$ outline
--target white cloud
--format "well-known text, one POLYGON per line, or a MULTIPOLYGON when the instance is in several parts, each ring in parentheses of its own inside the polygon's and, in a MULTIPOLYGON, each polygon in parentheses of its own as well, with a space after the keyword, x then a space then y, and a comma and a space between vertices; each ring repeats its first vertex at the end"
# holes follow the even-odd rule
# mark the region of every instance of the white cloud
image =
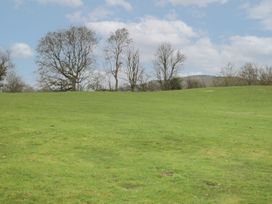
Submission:
POLYGON ((257 4, 252 6, 248 5, 246 8, 248 13, 249 18, 260 21, 266 29, 271 30, 272 30, 272 1, 270 0, 263 0, 257 4))
MULTIPOLYGON (((32 0, 35 2, 40 3, 45 5, 50 4, 54 5, 65 6, 78 7, 83 5, 83 1, 81 0, 32 0)), ((26 2, 30 2, 30 0, 14 0, 15 4, 15 8, 16 6, 17 8, 21 6, 26 2)))
POLYGON ((184 51, 187 56, 186 66, 194 68, 196 71, 200 69, 199 68, 209 73, 218 73, 221 67, 225 65, 229 62, 233 63, 238 67, 242 65, 247 62, 251 62, 259 64, 272 64, 272 60, 271 56, 272 50, 272 38, 267 37, 247 36, 231 36, 227 43, 221 44, 215 44, 211 42, 209 38, 201 38, 196 42, 185 47, 184 51))
POLYGON ((12 57, 17 58, 28 58, 32 56, 33 56, 33 51, 32 49, 28 44, 24 43, 17 43, 13 44, 10 50, 11 50, 11 53, 12 57))
POLYGON ((105 19, 113 15, 114 13, 112 6, 120 6, 125 9, 129 11, 132 10, 132 6, 127 2, 124 0, 106 0, 106 4, 102 5, 99 6, 91 10, 90 12, 83 14, 82 9, 70 14, 66 15, 66 16, 70 22, 75 23, 91 21, 96 21, 105 19))
POLYGON ((55 4, 60 5, 71 6, 75 7, 82 6, 83 4, 82 0, 36 0, 40 3, 47 4, 55 4))
POLYGON ((139 47, 144 61, 148 61, 152 58, 155 50, 160 43, 164 41, 168 41, 176 46, 180 46, 181 47, 189 43, 191 38, 197 37, 197 34, 192 28, 182 21, 178 20, 162 20, 152 17, 146 17, 134 22, 108 21, 95 21, 86 23, 87 27, 94 29, 97 33, 101 35, 105 38, 107 38, 109 34, 116 30, 116 29, 126 27, 129 31, 137 47, 139 47))
POLYGON ((115 30, 115 29, 125 27, 130 30, 132 36, 144 37, 146 43, 153 42, 157 43, 168 39, 168 41, 176 42, 188 38, 197 36, 197 33, 189 26, 181 20, 164 20, 158 19, 154 17, 144 17, 135 22, 110 21, 95 21, 86 23, 87 26, 93 28, 98 32, 103 35, 107 35, 115 30), (148 37, 150 41, 146 42, 146 37, 148 37))
POLYGON ((98 7, 93 10, 93 11, 89 13, 88 18, 92 20, 96 20, 103 19, 113 14, 111 10, 107 8, 102 6, 103 7, 98 7))
POLYGON ((66 16, 70 22, 75 23, 83 23, 89 21, 96 21, 104 19, 112 15, 114 13, 109 9, 108 8, 101 6, 103 7, 98 7, 96 8, 86 15, 84 15, 83 16, 82 11, 77 11, 73 13, 66 15, 66 16))
POLYGON ((271 64, 272 62, 271 56, 272 50, 272 37, 268 37, 246 36, 232 36, 230 39, 230 43, 229 45, 225 45, 222 50, 222 53, 226 59, 233 60, 240 64, 246 62, 251 62, 264 63, 271 64))
POLYGON ((106 4, 112 6, 119 6, 123 8, 128 11, 130 11, 134 8, 132 6, 128 1, 124 0, 106 0, 106 4))
POLYGON ((195 71, 200 71, 199 69, 203 70, 210 73, 215 73, 217 72, 224 62, 223 58, 220 53, 220 49, 215 45, 213 44, 209 38, 205 37, 201 37, 195 42, 193 42, 187 45, 183 50, 186 56, 187 61, 186 59, 185 66, 187 66, 196 69, 195 71))
POLYGON ((190 6, 193 6, 204 7, 208 5, 208 4, 215 3, 223 4, 228 2, 230 0, 159 0, 161 1, 156 1, 158 5, 163 5, 167 3, 171 3, 173 5, 190 6))
POLYGON ((115 21, 92 21, 86 23, 87 27, 93 29, 105 39, 114 31, 119 28, 126 27, 129 31, 136 45, 140 50, 141 56, 144 63, 150 66, 154 57, 155 50, 161 42, 166 41, 170 42, 174 47, 182 50, 186 56, 185 69, 184 71, 188 73, 197 72, 211 74, 215 74, 219 73, 221 67, 226 65, 229 61, 239 66, 247 62, 252 62, 260 64, 272 64, 272 60, 271 56, 272 50, 272 37, 242 36, 231 36, 223 43, 215 43, 205 34, 198 32, 181 20, 173 20, 159 19, 152 17, 146 17, 133 22, 115 21))

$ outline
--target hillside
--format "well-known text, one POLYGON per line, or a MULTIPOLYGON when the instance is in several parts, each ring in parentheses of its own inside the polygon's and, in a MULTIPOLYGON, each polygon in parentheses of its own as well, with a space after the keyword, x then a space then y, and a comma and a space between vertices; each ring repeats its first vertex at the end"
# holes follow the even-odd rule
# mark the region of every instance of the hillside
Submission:
POLYGON ((142 203, 271 203, 272 180, 271 176, 272 162, 272 87, 254 87, 211 88, 164 92, 140 93, 109 93, 105 92, 83 93, 58 93, 0 94, 0 203, 142 203))

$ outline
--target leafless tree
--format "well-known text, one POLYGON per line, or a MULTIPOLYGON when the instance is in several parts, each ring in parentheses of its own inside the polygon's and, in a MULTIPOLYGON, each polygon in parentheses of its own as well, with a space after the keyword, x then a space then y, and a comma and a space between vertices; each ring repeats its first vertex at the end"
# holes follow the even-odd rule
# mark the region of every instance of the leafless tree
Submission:
POLYGON ((272 85, 272 67, 267 66, 264 68, 260 69, 260 83, 263 85, 272 85))
POLYGON ((191 77, 189 77, 186 81, 187 85, 186 86, 187 89, 202 88, 206 87, 205 86, 205 84, 199 79, 191 77))
POLYGON ((50 90, 68 90, 75 91, 79 89, 79 85, 86 79, 86 73, 91 69, 94 62, 93 51, 97 42, 95 32, 85 27, 74 27, 73 27, 55 32, 50 32, 46 34, 46 36, 41 39, 37 48, 38 57, 37 58, 37 63, 39 68, 38 73, 39 73, 41 86, 46 88, 50 90))
POLYGON ((252 63, 246 63, 241 69, 239 75, 240 78, 246 81, 247 85, 256 85, 258 82, 258 69, 257 65, 256 65, 252 63))
POLYGON ((121 28, 123 29, 118 29, 113 33, 110 36, 107 40, 107 44, 105 48, 105 57, 106 61, 110 68, 110 71, 114 78, 115 82, 115 91, 119 90, 118 89, 119 84, 119 75, 121 68, 124 63, 124 57, 127 49, 132 41, 132 39, 130 38, 128 30, 125 28, 121 28))
POLYGON ((94 71, 88 80, 87 89, 91 89, 95 91, 103 90, 105 86, 106 82, 106 73, 98 71, 94 71))
POLYGON ((155 71, 156 76, 160 83, 161 87, 163 90, 167 90, 171 89, 171 81, 177 74, 180 70, 185 60, 185 55, 179 50, 175 50, 170 43, 163 42, 159 47, 155 55, 154 65, 155 71))
POLYGON ((2 85, 1 83, 4 79, 8 72, 8 69, 12 67, 13 67, 13 65, 11 61, 9 52, 7 51, 1 51, 0 49, 0 87, 1 89, 2 85))
POLYGON ((149 86, 148 83, 150 78, 149 74, 147 74, 144 70, 139 79, 139 85, 140 91, 147 91, 149 86))
POLYGON ((133 91, 134 92, 137 86, 140 81, 144 71, 140 64, 140 59, 139 50, 135 50, 134 48, 130 48, 127 53, 126 60, 126 66, 125 73, 130 86, 131 91, 133 91))
POLYGON ((222 68, 220 74, 223 78, 222 80, 223 86, 232 86, 240 84, 238 82, 237 72, 234 67, 234 64, 230 63, 229 63, 224 67, 222 68))
POLYGON ((21 77, 20 77, 13 71, 11 72, 9 72, 7 76, 6 81, 4 88, 5 93, 6 92, 10 92, 14 93, 17 92, 22 92, 25 86, 25 83, 22 81, 21 77))

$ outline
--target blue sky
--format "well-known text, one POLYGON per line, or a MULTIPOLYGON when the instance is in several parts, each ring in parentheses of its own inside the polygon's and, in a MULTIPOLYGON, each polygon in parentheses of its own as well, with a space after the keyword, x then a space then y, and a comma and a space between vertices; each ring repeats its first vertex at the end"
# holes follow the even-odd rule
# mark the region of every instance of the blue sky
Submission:
MULTIPOLYGON (((68 27, 72 25, 85 25, 95 31, 99 37, 100 43, 97 49, 97 53, 102 49, 104 41, 111 32, 120 27, 128 27, 136 46, 140 49, 143 63, 150 72, 154 52, 159 43, 165 41, 171 42, 173 46, 183 51, 187 58, 182 74, 218 74, 221 67, 230 62, 240 66, 246 62, 253 62, 261 65, 265 64, 272 65, 272 0, 266 0, 0 0, 0 19, 1 23, 0 42, 0 49, 9 49, 16 66, 16 70, 23 78, 27 82, 34 85, 36 81, 35 49, 40 38, 48 32, 68 27)), ((101 68, 98 62, 97 69, 101 68)))

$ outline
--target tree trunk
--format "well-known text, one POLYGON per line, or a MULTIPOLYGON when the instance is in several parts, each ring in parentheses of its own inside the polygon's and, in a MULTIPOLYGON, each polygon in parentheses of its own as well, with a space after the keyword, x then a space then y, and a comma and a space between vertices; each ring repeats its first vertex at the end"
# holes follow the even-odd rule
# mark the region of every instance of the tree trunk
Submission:
POLYGON ((115 77, 115 91, 118 91, 118 79, 119 78, 115 77))
POLYGON ((72 90, 70 91, 76 91, 76 80, 73 80, 71 81, 72 85, 72 90))
POLYGON ((135 86, 133 84, 131 87, 131 91, 134 92, 135 92, 135 86))

